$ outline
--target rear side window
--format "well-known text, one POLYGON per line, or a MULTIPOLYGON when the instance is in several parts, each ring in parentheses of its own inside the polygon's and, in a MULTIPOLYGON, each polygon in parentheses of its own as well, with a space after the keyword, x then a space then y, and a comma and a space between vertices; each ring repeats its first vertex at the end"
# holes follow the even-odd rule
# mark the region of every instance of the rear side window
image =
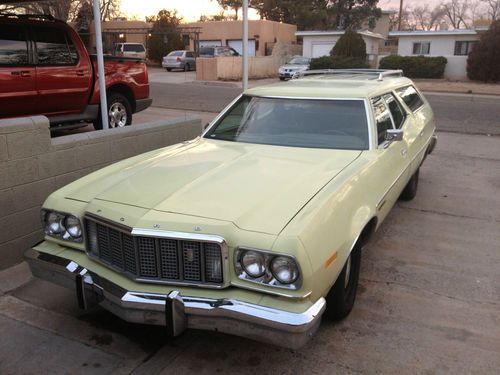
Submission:
POLYGON ((423 106, 424 102, 423 101, 416 90, 413 86, 408 86, 397 90, 396 91, 398 95, 412 111, 416 111, 418 109, 423 106))
POLYGON ((22 27, 15 25, 0 25, 0 66, 19 66, 28 64, 28 52, 26 34, 22 27))
POLYGON ((405 113, 403 109, 399 103, 396 99, 392 94, 387 94, 383 96, 383 97, 388 107, 394 121, 394 124, 397 129, 401 128, 405 120, 405 113))
POLYGON ((124 47, 124 51, 127 52, 144 52, 145 50, 143 45, 141 44, 125 44, 124 47))
POLYGON ((45 66, 74 65, 78 64, 78 54, 74 45, 63 30, 56 28, 39 27, 34 29, 34 33, 36 41, 37 54, 38 58, 38 65, 45 66))
POLYGON ((388 108, 384 100, 380 97, 373 99, 372 103, 377 127, 378 143, 380 145, 385 141, 386 131, 389 129, 393 129, 393 125, 390 113, 388 108))
POLYGON ((201 47, 199 51, 200 55, 211 55, 213 56, 215 52, 215 48, 213 47, 201 47))
POLYGON ((176 51, 172 52, 169 54, 167 55, 170 57, 182 57, 183 55, 183 51, 176 51))

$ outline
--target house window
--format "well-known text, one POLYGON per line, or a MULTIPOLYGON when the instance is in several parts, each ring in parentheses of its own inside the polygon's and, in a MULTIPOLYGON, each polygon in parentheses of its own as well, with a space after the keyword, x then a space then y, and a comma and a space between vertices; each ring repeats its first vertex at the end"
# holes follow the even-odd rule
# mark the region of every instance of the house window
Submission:
POLYGON ((430 52, 430 42, 416 42, 414 43, 413 44, 413 54, 416 55, 428 55, 430 52))
POLYGON ((473 46, 476 42, 477 41, 457 41, 456 40, 455 45, 454 55, 459 56, 464 56, 468 55, 471 51, 473 46))

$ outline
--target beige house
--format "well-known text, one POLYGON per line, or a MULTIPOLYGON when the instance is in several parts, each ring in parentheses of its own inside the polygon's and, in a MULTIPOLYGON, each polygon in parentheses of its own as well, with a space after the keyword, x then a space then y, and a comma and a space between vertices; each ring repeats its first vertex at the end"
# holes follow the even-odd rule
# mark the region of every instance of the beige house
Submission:
MULTIPOLYGON (((275 43, 279 42, 287 44, 295 44, 296 40, 295 33, 298 28, 294 25, 265 20, 249 20, 249 56, 271 56, 275 43)), ((242 21, 212 21, 208 22, 197 22, 181 25, 188 28, 199 28, 199 47, 210 46, 228 46, 233 48, 241 54, 242 52, 242 32, 243 28, 242 21)), ((189 38, 189 49, 195 50, 195 42, 193 38, 189 38)))

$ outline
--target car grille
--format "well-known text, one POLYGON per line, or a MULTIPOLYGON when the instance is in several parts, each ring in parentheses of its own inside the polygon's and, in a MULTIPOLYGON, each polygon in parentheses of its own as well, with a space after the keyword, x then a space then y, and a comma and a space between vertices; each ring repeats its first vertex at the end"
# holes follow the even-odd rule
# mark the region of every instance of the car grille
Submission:
POLYGON ((172 238, 162 238, 132 235, 130 229, 92 218, 86 217, 84 221, 86 233, 86 240, 87 254, 129 277, 139 281, 150 282, 193 284, 217 287, 223 285, 223 262, 222 247, 220 243, 194 240, 187 240, 172 238))

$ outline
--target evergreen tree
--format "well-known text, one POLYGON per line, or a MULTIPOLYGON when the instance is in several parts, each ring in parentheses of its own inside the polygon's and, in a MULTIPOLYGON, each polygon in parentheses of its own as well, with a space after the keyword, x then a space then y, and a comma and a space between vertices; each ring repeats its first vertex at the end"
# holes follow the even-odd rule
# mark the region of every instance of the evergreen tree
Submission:
POLYGON ((330 53, 331 56, 341 56, 358 58, 362 60, 366 60, 366 44, 361 35, 356 32, 349 27, 345 32, 339 39, 333 48, 330 53))
POLYGON ((467 74, 470 80, 478 80, 486 82, 500 82, 500 19, 492 23, 488 31, 481 35, 480 39, 470 53, 467 62, 467 74))
POLYGON ((179 18, 176 11, 170 11, 163 9, 155 16, 147 17, 147 22, 153 23, 152 32, 148 44, 148 57, 154 61, 160 62, 165 55, 174 50, 184 49, 184 47, 181 36, 177 29, 183 18, 179 18))

